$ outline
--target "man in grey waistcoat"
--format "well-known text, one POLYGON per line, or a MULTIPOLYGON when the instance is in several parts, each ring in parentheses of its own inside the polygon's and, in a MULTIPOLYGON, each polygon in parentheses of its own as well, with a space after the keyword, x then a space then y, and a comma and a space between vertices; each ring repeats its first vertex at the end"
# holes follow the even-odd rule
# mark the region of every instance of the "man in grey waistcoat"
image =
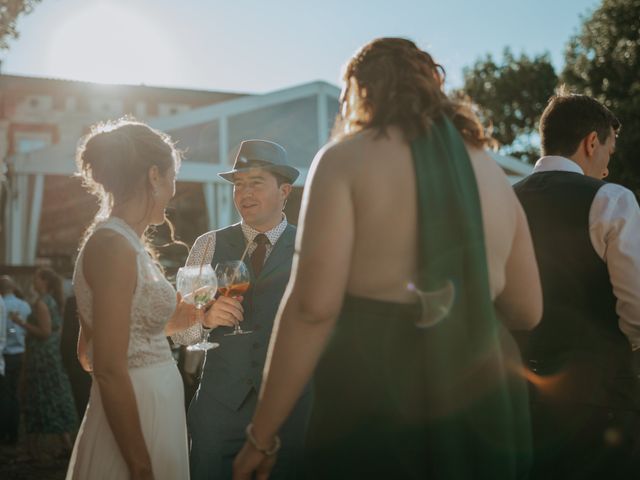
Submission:
MULTIPOLYGON (((189 407, 188 417, 191 475, 193 480, 230 479, 232 475, 232 462, 245 440, 245 429, 252 419, 262 378, 262 374, 275 316, 290 276, 296 229, 287 222, 283 209, 299 171, 287 164, 286 150, 276 143, 260 140, 246 140, 241 144, 232 170, 219 175, 234 185, 233 196, 235 206, 242 218, 240 223, 202 235, 196 241, 189 254, 187 265, 198 265, 202 262, 210 262, 214 268, 219 262, 240 259, 247 248, 245 262, 249 269, 251 286, 244 296, 236 298, 219 297, 213 307, 216 315, 208 315, 209 340, 221 346, 207 352, 199 387, 189 407), (237 321, 248 334, 228 336, 237 321)), ((307 387, 280 433, 282 444, 271 479, 295 478, 299 475, 301 454, 311 403, 311 395, 307 387)), ((174 341, 184 344, 193 343, 199 339, 200 324, 174 336, 174 341)))

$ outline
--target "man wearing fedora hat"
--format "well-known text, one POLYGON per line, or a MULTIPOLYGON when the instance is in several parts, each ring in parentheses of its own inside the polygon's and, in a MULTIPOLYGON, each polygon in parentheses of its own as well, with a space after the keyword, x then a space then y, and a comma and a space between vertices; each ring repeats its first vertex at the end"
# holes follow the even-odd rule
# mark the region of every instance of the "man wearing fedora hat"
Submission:
MULTIPOLYGON (((240 223, 202 235, 196 240, 187 260, 187 265, 198 265, 205 260, 214 266, 221 261, 239 260, 247 248, 245 262, 249 268, 251 288, 240 298, 219 297, 213 306, 215 315, 208 315, 209 340, 221 344, 220 349, 208 350, 199 387, 189 407, 188 420, 191 442, 190 455, 192 480, 232 478, 232 461, 245 440, 245 428, 251 421, 257 399, 274 318, 290 276, 296 228, 288 224, 283 209, 299 171, 287 163, 287 155, 283 146, 264 140, 249 140, 242 142, 231 171, 219 174, 222 178, 232 183, 234 204, 242 219, 240 223), (243 330, 252 332, 246 335, 226 336, 240 320, 243 330), (204 258, 205 252, 213 253, 212 259, 204 258)), ((308 388, 280 433, 283 442, 271 478, 296 478, 311 401, 308 388)), ((185 345, 200 339, 200 324, 174 336, 173 340, 185 345)))

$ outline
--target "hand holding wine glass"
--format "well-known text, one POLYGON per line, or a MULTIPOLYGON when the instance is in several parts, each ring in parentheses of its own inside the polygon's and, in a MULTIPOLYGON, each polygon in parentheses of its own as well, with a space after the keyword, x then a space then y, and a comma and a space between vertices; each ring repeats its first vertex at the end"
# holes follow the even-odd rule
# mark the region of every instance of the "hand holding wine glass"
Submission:
MULTIPOLYGON (((225 261, 216 265, 215 271, 218 281, 218 291, 221 296, 233 298, 241 296, 247 291, 250 285, 250 280, 249 271, 246 265, 243 261, 225 261)), ((240 326, 239 321, 234 322, 235 327, 233 332, 225 335, 228 336, 253 333, 250 331, 244 331, 240 326)))
POLYGON ((235 324, 243 320, 244 314, 242 303, 243 297, 234 297, 218 296, 214 303, 206 312, 203 323, 207 328, 228 327, 234 327, 235 324))
POLYGON ((165 336, 171 336, 174 332, 186 330, 197 324, 197 318, 199 314, 198 310, 194 304, 184 301, 180 292, 176 292, 176 308, 172 316, 165 326, 165 336))
MULTIPOLYGON (((205 265, 183 267, 179 269, 176 279, 176 284, 178 292, 182 295, 184 302, 191 303, 196 306, 197 321, 201 323, 204 317, 203 310, 214 298, 217 290, 217 276, 209 264, 205 265)), ((219 344, 208 342, 206 336, 209 334, 203 330, 201 341, 186 348, 190 351, 197 350, 207 350, 219 346, 219 344)))

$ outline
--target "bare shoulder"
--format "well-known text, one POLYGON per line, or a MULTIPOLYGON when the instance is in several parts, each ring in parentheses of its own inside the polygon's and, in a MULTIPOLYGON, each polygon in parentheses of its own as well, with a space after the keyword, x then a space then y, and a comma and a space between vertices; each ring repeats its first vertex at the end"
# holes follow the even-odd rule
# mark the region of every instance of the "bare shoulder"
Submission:
POLYGON ((372 130, 364 130, 340 140, 329 143, 319 151, 314 161, 315 169, 330 169, 334 175, 338 173, 345 175, 351 174, 362 175, 362 167, 370 165, 372 160, 379 156, 388 156, 391 150, 406 145, 399 130, 391 126, 384 135, 372 130))
POLYGON ((486 150, 471 146, 467 144, 467 148, 470 158, 473 167, 479 184, 484 184, 499 192, 510 197, 513 196, 513 191, 507 176, 500 165, 490 155, 486 150))
POLYGON ((35 307, 36 313, 44 313, 48 312, 48 309, 46 305, 42 299, 38 299, 35 303, 35 307))
POLYGON ((315 170, 323 170, 328 168, 344 170, 349 168, 349 163, 352 163, 355 157, 353 154, 354 150, 354 138, 348 138, 336 141, 332 141, 319 150, 314 159, 312 166, 315 170))
POLYGON ((116 256, 128 256, 130 259, 135 257, 136 251, 128 240, 122 235, 112 230, 106 228, 95 231, 88 240, 85 247, 85 256, 95 257, 116 256))
POLYGON ((471 160, 474 165, 474 169, 476 162, 482 169, 487 169, 495 173, 500 173, 502 178, 506 180, 506 176, 504 172, 500 166, 489 153, 487 150, 466 144, 465 144, 471 160))
POLYGON ((115 272, 119 272, 123 274, 128 271, 135 272, 136 264, 136 251, 129 241, 119 233, 108 229, 101 229, 92 234, 85 246, 83 263, 85 275, 90 284, 93 277, 98 276, 103 277, 115 272), (96 275, 99 271, 101 275, 96 275))
POLYGON ((468 146, 467 147, 476 178, 479 193, 485 216, 485 221, 492 223, 497 222, 502 224, 502 228, 507 228, 508 225, 515 226, 519 213, 519 203, 507 176, 500 165, 485 150, 468 146))

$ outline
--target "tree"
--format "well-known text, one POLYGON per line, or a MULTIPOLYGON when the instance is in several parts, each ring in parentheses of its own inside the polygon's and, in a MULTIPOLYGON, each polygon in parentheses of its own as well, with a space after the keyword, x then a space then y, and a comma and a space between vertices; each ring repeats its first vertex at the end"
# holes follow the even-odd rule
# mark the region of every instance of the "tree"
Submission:
POLYGON ((23 13, 30 13, 37 2, 38 3, 42 0, 0 0, 0 50, 4 50, 8 48, 8 40, 12 38, 17 38, 18 34, 16 30, 16 21, 19 15, 23 13))
POLYGON ((577 93, 584 93, 595 97, 613 111, 622 123, 622 129, 617 141, 616 152, 610 166, 610 180, 626 185, 640 195, 640 0, 603 0, 602 4, 588 17, 584 19, 581 30, 569 42, 565 56, 565 66, 561 79, 577 93))
POLYGON ((479 108, 479 113, 484 123, 493 125, 493 137, 501 144, 503 153, 519 157, 531 161, 539 155, 535 140, 538 120, 549 98, 554 92, 558 79, 547 53, 530 58, 523 53, 517 59, 507 47, 501 62, 497 64, 490 54, 476 62, 473 67, 463 69, 464 85, 463 90, 479 108))

